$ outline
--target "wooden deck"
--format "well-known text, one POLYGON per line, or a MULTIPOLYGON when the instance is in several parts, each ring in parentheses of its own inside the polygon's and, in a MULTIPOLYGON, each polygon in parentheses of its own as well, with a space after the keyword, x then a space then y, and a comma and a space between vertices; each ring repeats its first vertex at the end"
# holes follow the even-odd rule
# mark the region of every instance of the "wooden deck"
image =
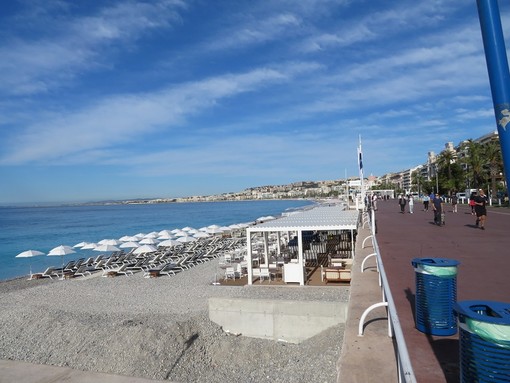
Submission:
MULTIPOLYGON (((351 284, 347 282, 331 282, 327 283, 323 281, 321 281, 321 277, 320 273, 321 271, 320 267, 316 267, 312 268, 307 268, 307 272, 308 276, 305 284, 308 286, 325 286, 329 287, 342 286, 348 286, 351 284)), ((257 278, 254 279, 253 285, 260 285, 264 286, 271 285, 280 285, 293 286, 291 285, 299 286, 299 283, 284 283, 281 277, 268 281, 267 279, 261 281, 257 278)), ((220 279, 219 282, 222 285, 235 286, 239 286, 248 285, 248 280, 246 275, 241 278, 235 279, 220 279)))
POLYGON ((457 278, 457 300, 488 300, 504 302, 510 302, 510 251, 510 208, 489 208, 485 232, 475 226, 475 219, 467 205, 459 205, 458 213, 453 213, 448 205, 446 211, 446 225, 441 227, 433 225, 433 211, 423 212, 421 204, 415 203, 414 214, 401 214, 396 200, 379 202, 376 214, 377 232, 377 239, 393 297, 395 302, 416 377, 418 382, 437 383, 447 382, 451 383, 459 381, 459 353, 458 336, 439 337, 427 335, 416 330, 414 325, 415 275, 411 262, 412 258, 447 258, 460 261, 457 278))

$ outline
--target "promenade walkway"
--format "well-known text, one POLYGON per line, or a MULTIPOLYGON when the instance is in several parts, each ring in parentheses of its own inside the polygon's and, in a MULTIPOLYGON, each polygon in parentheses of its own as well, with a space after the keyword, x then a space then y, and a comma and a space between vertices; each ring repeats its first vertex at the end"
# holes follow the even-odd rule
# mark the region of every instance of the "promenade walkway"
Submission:
POLYGON ((391 289, 417 381, 430 383, 459 382, 459 359, 458 336, 443 337, 431 336, 422 333, 415 329, 414 320, 415 274, 410 261, 414 258, 436 257, 454 259, 460 261, 457 279, 457 300, 488 300, 510 302, 510 208, 489 208, 485 232, 475 226, 475 219, 467 205, 459 205, 458 213, 453 213, 450 205, 446 205, 446 225, 441 227, 434 225, 432 211, 424 212, 422 205, 417 202, 414 206, 414 214, 401 214, 396 200, 380 201, 376 214, 377 238, 382 258, 391 289))

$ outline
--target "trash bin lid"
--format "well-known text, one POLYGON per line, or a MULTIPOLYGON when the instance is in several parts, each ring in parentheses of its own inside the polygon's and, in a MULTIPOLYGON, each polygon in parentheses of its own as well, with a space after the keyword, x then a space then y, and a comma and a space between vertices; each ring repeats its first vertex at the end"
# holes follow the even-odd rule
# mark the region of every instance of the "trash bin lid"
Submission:
POLYGON ((411 263, 415 268, 419 265, 425 266, 446 267, 454 267, 459 266, 460 262, 456 260, 444 258, 414 258, 411 263))
POLYGON ((510 303, 499 302, 495 301, 471 300, 463 301, 457 302, 454 306, 454 310, 458 315, 462 315, 468 318, 487 323, 503 325, 510 325, 510 303))

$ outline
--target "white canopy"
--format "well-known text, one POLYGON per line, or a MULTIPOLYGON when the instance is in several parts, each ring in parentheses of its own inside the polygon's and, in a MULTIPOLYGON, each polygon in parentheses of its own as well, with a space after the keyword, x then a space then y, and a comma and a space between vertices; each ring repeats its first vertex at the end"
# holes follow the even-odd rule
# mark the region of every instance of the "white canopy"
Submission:
POLYGON ((296 281, 303 285, 305 284, 305 264, 303 254, 303 246, 302 231, 319 231, 317 232, 351 230, 351 254, 354 254, 354 238, 353 231, 357 230, 359 221, 359 210, 345 210, 340 206, 320 206, 309 210, 299 212, 299 213, 251 226, 246 229, 247 235, 248 277, 248 283, 252 284, 253 280, 252 261, 252 233, 264 233, 265 263, 268 266, 268 239, 269 233, 277 233, 279 237, 282 232, 292 232, 297 233, 298 258, 298 262, 295 266, 301 270, 296 281))

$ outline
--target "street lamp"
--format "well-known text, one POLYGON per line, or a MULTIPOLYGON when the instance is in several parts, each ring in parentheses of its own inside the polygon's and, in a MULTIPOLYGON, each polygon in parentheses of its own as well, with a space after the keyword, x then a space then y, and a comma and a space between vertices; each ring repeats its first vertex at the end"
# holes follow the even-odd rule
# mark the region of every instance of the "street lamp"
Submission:
POLYGON ((438 189, 438 167, 436 162, 435 167, 436 183, 436 194, 439 194, 438 189))

